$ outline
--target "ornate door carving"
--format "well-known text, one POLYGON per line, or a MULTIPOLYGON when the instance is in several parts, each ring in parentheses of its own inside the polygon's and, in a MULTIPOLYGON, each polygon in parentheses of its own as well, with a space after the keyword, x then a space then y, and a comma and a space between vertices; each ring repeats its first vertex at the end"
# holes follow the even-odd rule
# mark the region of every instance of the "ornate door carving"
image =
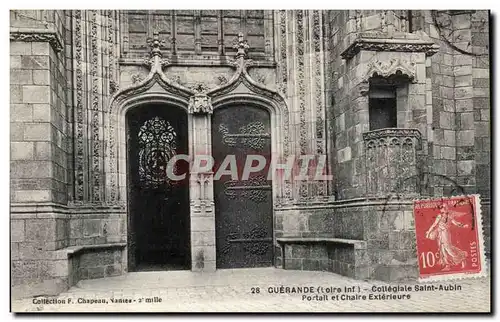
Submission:
MULTIPOLYGON (((187 153, 187 117, 185 112, 174 108, 157 105, 151 105, 135 109, 127 114, 128 132, 128 163, 129 213, 128 243, 129 249, 129 270, 153 267, 174 268, 189 268, 190 263, 189 226, 189 195, 188 174, 184 181, 173 181, 167 177, 167 164, 174 155, 187 153)), ((177 162, 173 172, 177 174, 187 173, 187 164, 177 162)))
POLYGON ((228 155, 235 155, 238 171, 237 181, 229 175, 222 176, 219 180, 214 180, 217 268, 232 268, 272 266, 273 253, 272 240, 272 196, 271 181, 267 179, 271 153, 270 119, 269 114, 266 110, 252 106, 232 106, 215 110, 212 121, 213 156, 215 160, 215 172, 228 155), (267 162, 263 170, 250 174, 248 180, 241 180, 247 155, 259 155, 264 156, 267 162))

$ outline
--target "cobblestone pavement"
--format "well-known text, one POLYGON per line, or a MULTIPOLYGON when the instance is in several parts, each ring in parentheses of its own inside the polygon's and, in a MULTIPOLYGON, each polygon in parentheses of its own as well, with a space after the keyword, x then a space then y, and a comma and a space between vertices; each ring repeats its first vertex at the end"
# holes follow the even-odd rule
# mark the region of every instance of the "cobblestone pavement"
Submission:
POLYGON ((358 281, 328 272, 290 271, 274 268, 219 270, 213 273, 198 273, 187 271, 153 272, 138 272, 116 277, 81 281, 73 288, 57 297, 42 297, 13 301, 12 306, 14 312, 51 312, 55 311, 63 312, 81 311, 86 312, 216 312, 490 312, 490 277, 484 278, 420 284, 416 282, 400 283, 386 283, 375 281, 358 281), (280 286, 289 287, 312 287, 314 291, 311 298, 303 298, 304 294, 288 293, 280 293, 280 286), (415 288, 424 285, 461 287, 460 290, 415 291, 415 288), (372 288, 397 285, 411 287, 413 291, 380 291, 372 288), (32 304, 43 299, 56 299, 67 304, 32 304), (380 299, 390 294, 395 295, 409 295, 411 299, 380 299), (86 304, 74 304, 80 301, 88 301, 102 299, 108 303, 86 304), (111 298, 120 299, 129 299, 132 303, 112 303, 111 298), (347 295, 357 299, 353 300, 345 300, 347 295), (346 287, 354 290, 346 293, 346 287), (358 297, 366 296, 365 300, 358 297))

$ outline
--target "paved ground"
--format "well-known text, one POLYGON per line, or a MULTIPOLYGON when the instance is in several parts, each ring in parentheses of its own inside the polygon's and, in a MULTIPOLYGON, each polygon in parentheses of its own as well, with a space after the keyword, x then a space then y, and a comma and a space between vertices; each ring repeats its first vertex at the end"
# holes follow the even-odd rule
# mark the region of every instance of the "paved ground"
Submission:
MULTIPOLYGON (((66 312, 71 311, 98 312, 110 311, 115 312, 129 311, 148 312, 331 312, 485 312, 490 312, 490 278, 473 279, 424 284, 438 287, 459 286, 462 290, 415 291, 415 286, 425 285, 414 282, 402 284, 358 281, 334 274, 325 272, 288 271, 273 268, 247 269, 221 270, 212 273, 196 273, 188 271, 150 272, 131 273, 117 277, 82 281, 65 293, 53 298, 67 304, 33 304, 33 298, 13 302, 13 311, 20 312, 38 311, 45 312, 66 312), (280 286, 289 287, 312 287, 317 298, 309 300, 301 294, 291 293, 280 293, 280 286), (397 286, 413 287, 413 291, 376 291, 372 287, 397 286), (410 296, 410 299, 380 299, 390 294, 410 296), (80 301, 100 300, 107 302, 102 304, 74 304, 80 301), (112 303, 111 298, 128 300, 133 303, 120 304, 112 303), (358 299, 346 300, 347 295, 358 299), (352 292, 346 292, 346 288, 353 288, 352 292), (364 295, 366 299, 359 299, 364 295)), ((38 298, 34 301, 39 301, 45 298, 38 298)))

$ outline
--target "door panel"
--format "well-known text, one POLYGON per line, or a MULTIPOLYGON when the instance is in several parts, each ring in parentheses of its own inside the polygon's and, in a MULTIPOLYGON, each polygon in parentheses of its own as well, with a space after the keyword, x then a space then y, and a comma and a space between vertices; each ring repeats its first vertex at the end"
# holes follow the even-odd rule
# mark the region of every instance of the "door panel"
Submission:
MULTIPOLYGON (((167 177, 166 170, 168 161, 176 154, 186 154, 188 141, 187 128, 187 116, 184 111, 167 106, 155 105, 149 105, 132 110, 127 114, 128 150, 129 222, 128 238, 129 254, 129 269, 134 270, 144 268, 176 269, 189 268, 190 262, 189 197, 188 175, 184 181, 172 181, 167 177)), ((178 174, 187 173, 187 164, 177 163, 174 171, 178 174)))
POLYGON ((272 244, 272 190, 271 181, 267 179, 271 153, 270 119, 269 114, 266 110, 253 106, 232 106, 214 110, 212 122, 213 155, 215 160, 215 173, 227 155, 235 155, 238 171, 238 179, 233 181, 230 175, 223 176, 218 180, 214 180, 217 268, 231 268, 272 266, 273 251, 272 244), (241 180, 247 155, 262 155, 266 160, 266 167, 259 172, 251 173, 248 180, 241 180))

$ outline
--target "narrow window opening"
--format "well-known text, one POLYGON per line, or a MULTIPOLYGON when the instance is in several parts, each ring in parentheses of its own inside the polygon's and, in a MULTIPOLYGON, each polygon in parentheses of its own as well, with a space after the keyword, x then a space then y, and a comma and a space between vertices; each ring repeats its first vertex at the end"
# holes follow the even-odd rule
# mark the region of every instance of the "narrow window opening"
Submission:
POLYGON ((397 103, 396 88, 393 86, 370 85, 369 98, 369 115, 370 131, 386 128, 393 128, 397 127, 397 103))

